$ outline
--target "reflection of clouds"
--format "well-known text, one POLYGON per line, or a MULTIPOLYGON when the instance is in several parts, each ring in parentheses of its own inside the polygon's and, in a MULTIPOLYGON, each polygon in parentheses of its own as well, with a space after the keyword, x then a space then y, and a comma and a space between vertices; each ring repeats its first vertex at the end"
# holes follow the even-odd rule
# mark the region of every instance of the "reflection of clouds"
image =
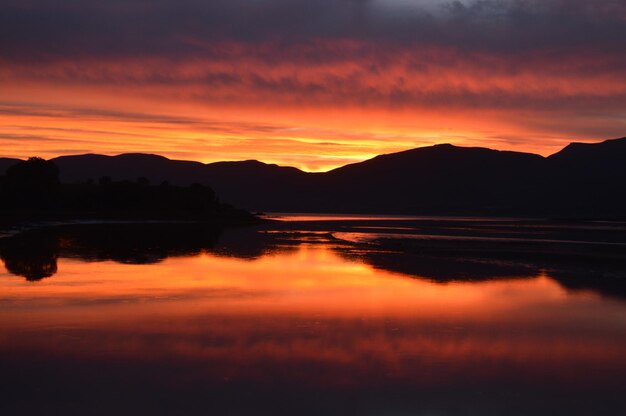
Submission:
MULTIPOLYGON (((526 397, 539 402, 541 410, 554 404, 555 409, 578 409, 581 402, 613 408, 609 401, 620 397, 626 367, 624 317, 626 304, 585 292, 569 292, 544 273, 504 266, 479 273, 486 280, 430 281, 414 274, 388 271, 398 267, 398 258, 370 258, 371 252, 330 241, 324 230, 306 231, 260 233, 261 242, 243 228, 217 242, 213 250, 186 257, 170 256, 155 264, 122 264, 107 260, 102 251, 87 249, 89 259, 101 259, 97 264, 81 261, 69 247, 79 241, 62 238, 65 253, 74 253, 74 258, 60 257, 58 274, 37 284, 0 274, 0 360, 7 392, 13 386, 38 393, 28 406, 50 410, 49 398, 70 397, 72 409, 89 409, 106 394, 109 405, 145 409, 145 402, 153 403, 155 394, 161 394, 178 409, 192 403, 205 409, 227 409, 217 414, 259 414, 258 409, 278 405, 281 410, 266 414, 306 414, 283 410, 287 399, 313 414, 330 414, 319 409, 375 398, 386 408, 398 402, 409 411, 430 406, 459 408, 446 414, 464 414, 468 408, 508 409, 512 393, 522 403, 526 397), (238 241, 248 242, 236 254, 228 251, 238 241), (258 391, 262 400, 241 400, 258 391), (569 392, 565 397, 553 394, 555 390, 569 392), (245 410, 233 412, 233 402, 245 410)), ((409 271, 425 270, 424 259, 411 266, 409 271)), ((15 403, 9 393, 3 405, 15 403)), ((518 414, 538 414, 525 408, 518 414)), ((439 262, 432 269, 445 273, 439 262)), ((478 270, 465 263, 465 271, 478 270)))
MULTIPOLYGON (((619 242, 607 243, 602 241, 621 241, 622 227, 615 224, 570 225, 521 223, 503 218, 483 219, 452 217, 445 220, 436 217, 276 214, 268 218, 281 220, 259 227, 230 228, 225 231, 193 223, 120 223, 96 224, 23 233, 3 241, 0 256, 9 272, 35 281, 53 275, 58 271, 57 258, 63 258, 63 267, 75 268, 74 262, 112 262, 153 267, 167 276, 170 263, 196 265, 189 270, 197 270, 210 264, 232 279, 225 287, 232 289, 230 283, 241 285, 242 294, 267 282, 266 293, 280 293, 283 288, 301 282, 317 282, 322 277, 321 285, 312 284, 308 289, 327 286, 359 289, 350 295, 356 300, 379 284, 378 274, 426 280, 436 284, 463 283, 471 287, 476 283, 503 280, 523 280, 543 276, 574 292, 591 292, 622 299, 626 292, 620 276, 620 251, 624 244, 619 242), (266 275, 262 281, 236 280, 251 267, 254 275, 266 275), (288 277, 275 287, 270 275, 288 277), (340 280, 335 276, 361 276, 356 280, 340 280), (562 263, 563 255, 581 262, 562 263)), ((90 286, 98 280, 84 279, 73 281, 55 280, 55 288, 90 286)), ((478 292, 473 289, 457 299, 469 298, 478 292)), ((150 287, 150 281, 143 278, 129 283, 144 282, 150 287)), ((174 299, 187 293, 175 291, 174 299)), ((116 280, 112 290, 121 290, 116 280)), ((172 297, 160 291, 165 301, 172 297)), ((402 286, 410 283, 392 280, 402 286)), ((337 306, 343 302, 331 297, 337 306)), ((125 294, 120 299, 130 300, 125 294)), ((215 285, 220 279, 209 282, 215 285)))
MULTIPOLYGON (((626 368, 623 346, 626 341, 620 327, 626 304, 585 293, 569 293, 546 275, 528 273, 526 279, 507 279, 502 269, 494 271, 499 279, 480 281, 435 282, 371 267, 366 252, 349 259, 342 255, 345 246, 337 248, 319 233, 308 233, 315 238, 302 242, 268 232, 263 251, 253 243, 239 258, 208 253, 187 257, 170 257, 157 264, 135 265, 102 261, 96 264, 61 257, 57 275, 36 286, 16 279, 0 279, 0 329, 0 351, 19 355, 38 354, 44 344, 49 360, 78 360, 83 363, 101 360, 127 362, 129 366, 190 365, 184 380, 200 383, 228 378, 259 383, 270 378, 298 386, 369 387, 401 382, 408 386, 434 386, 462 383, 469 378, 478 383, 505 382, 583 386, 599 383, 603 386, 613 386, 615 371, 626 368)), ((222 243, 224 248, 247 235, 243 229, 222 243)))
MULTIPOLYGON (((622 352, 623 340, 616 343, 614 333, 595 331, 592 337, 581 339, 578 328, 553 332, 536 324, 511 328, 484 325, 474 322, 426 323, 409 319, 337 319, 322 317, 271 315, 231 316, 219 313, 212 315, 197 315, 152 319, 144 316, 126 319, 112 326, 99 324, 88 329, 59 323, 60 330, 50 329, 44 333, 25 331, 20 334, 19 343, 23 351, 35 351, 40 348, 44 336, 47 353, 57 357, 127 359, 133 362, 159 362, 167 360, 195 363, 198 367, 193 377, 218 380, 227 375, 242 380, 263 380, 271 377, 298 384, 367 386, 402 381, 415 387, 460 382, 469 378, 477 382, 501 380, 534 381, 539 384, 558 382, 567 385, 587 385, 595 383, 615 383, 613 370, 626 367, 622 352), (589 371, 583 379, 575 376, 589 371), (316 366, 317 371, 302 371, 316 366), (67 339, 75 339, 81 348, 67 339)), ((592 323, 583 321, 579 324, 584 327, 592 323)), ((7 345, 0 342, 0 351, 7 345)))

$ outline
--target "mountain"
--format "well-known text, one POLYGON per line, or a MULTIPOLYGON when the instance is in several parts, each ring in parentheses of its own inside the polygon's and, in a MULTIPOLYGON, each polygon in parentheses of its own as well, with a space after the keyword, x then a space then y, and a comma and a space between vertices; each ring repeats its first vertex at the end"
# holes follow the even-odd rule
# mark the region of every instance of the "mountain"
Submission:
POLYGON ((377 211, 388 211, 391 206, 408 213, 458 213, 469 212, 479 207, 484 213, 504 211, 510 212, 528 197, 532 187, 543 171, 544 158, 533 154, 497 151, 483 148, 466 148, 445 144, 379 156, 367 161, 338 168, 328 173, 326 186, 335 192, 327 197, 331 199, 336 195, 343 195, 351 211, 363 205, 371 206, 377 211))
POLYGON ((146 177, 154 184, 158 184, 164 181, 168 181, 174 185, 187 185, 194 182, 202 182, 202 171, 204 164, 198 162, 170 160, 162 156, 147 154, 124 154, 116 156, 107 156, 95 154, 86 154, 82 155, 64 156, 51 159, 61 170, 61 181, 67 183, 83 181, 90 179, 96 181, 105 176, 109 176, 114 180, 135 180, 140 177, 146 177))
POLYGON ((325 173, 309 173, 290 167, 282 167, 255 161, 205 163, 171 160, 161 156, 144 154, 126 154, 117 156, 87 155, 65 156, 52 159, 60 169, 62 182, 96 181, 105 175, 117 180, 134 180, 143 176, 155 185, 165 181, 175 185, 187 185, 195 182, 212 186, 221 199, 239 207, 261 211, 310 212, 360 212, 439 215, 508 215, 564 217, 626 217, 626 137, 595 144, 572 143, 559 152, 547 158, 534 154, 494 150, 474 147, 470 148, 444 144, 378 156, 369 160, 344 166, 325 173))
POLYGON ((20 159, 6 158, 0 158, 0 175, 3 175, 9 167, 21 161, 20 159))
POLYGON ((62 182, 69 183, 90 180, 97 181, 106 175, 115 180, 135 180, 140 177, 145 177, 153 184, 167 183, 184 186, 196 183, 210 185, 223 200, 236 206, 253 209, 266 206, 264 202, 269 201, 273 204, 286 200, 291 188, 300 186, 300 179, 310 174, 291 167, 282 167, 272 164, 267 164, 252 160, 239 162, 221 162, 206 164, 198 162, 171 160, 161 156, 146 154, 126 154, 114 156, 87 154, 86 155, 66 156, 59 157, 51 160, 60 168, 62 182))
POLYGON ((558 204, 575 212, 584 212, 593 217, 606 215, 610 212, 615 216, 626 217, 626 137, 595 144, 572 143, 559 152, 546 159, 551 168, 551 178, 553 184, 549 198, 552 204, 558 204))
POLYGON ((624 162, 623 156, 626 151, 626 137, 618 139, 608 140, 598 143, 571 143, 562 150, 548 157, 549 160, 560 163, 579 164, 587 164, 591 167, 619 167, 623 173, 626 169, 624 162))

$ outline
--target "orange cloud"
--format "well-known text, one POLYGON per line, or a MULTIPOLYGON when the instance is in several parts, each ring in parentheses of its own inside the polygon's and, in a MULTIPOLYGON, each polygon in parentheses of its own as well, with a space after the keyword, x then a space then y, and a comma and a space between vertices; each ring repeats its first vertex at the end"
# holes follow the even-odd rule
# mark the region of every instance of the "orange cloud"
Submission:
POLYGON ((40 64, 8 62, 0 70, 3 97, 0 109, 3 156, 24 157, 35 154, 43 156, 91 152, 114 154, 126 152, 152 152, 171 157, 206 161, 253 159, 299 167, 311 171, 328 169, 383 153, 442 142, 551 154, 573 139, 585 141, 622 135, 625 127, 626 91, 626 60, 619 54, 575 51, 554 53, 538 50, 512 56, 423 45, 417 48, 344 40, 318 41, 286 46, 270 42, 253 44, 229 41, 212 44, 189 40, 204 51, 195 56, 178 59, 159 57, 59 59, 40 64))

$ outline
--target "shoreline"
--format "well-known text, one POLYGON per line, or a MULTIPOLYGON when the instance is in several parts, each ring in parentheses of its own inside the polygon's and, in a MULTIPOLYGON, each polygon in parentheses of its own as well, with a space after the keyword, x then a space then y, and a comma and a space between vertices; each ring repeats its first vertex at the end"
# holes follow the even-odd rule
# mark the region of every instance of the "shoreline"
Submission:
POLYGON ((195 216, 191 215, 186 218, 169 215, 144 215, 140 217, 131 213, 123 213, 100 216, 96 216, 85 214, 66 214, 54 215, 46 214, 26 215, 0 214, 0 240, 12 237, 26 232, 55 227, 118 224, 190 224, 194 223, 227 227, 248 226, 256 225, 273 221, 253 214, 248 217, 237 217, 230 215, 213 217, 195 216))
MULTIPOLYGON (((566 288, 591 290, 608 295, 626 298, 626 244, 610 245, 582 241, 575 244, 551 240, 498 241, 477 238, 471 239, 446 236, 425 239, 405 238, 380 238, 372 231, 372 238, 364 241, 346 240, 336 236, 340 229, 365 228, 362 223, 295 222, 263 220, 256 217, 256 222, 221 222, 192 219, 139 219, 135 218, 52 220, 29 223, 0 239, 0 252, 15 257, 29 272, 31 264, 64 256, 109 259, 114 261, 143 263, 148 258, 157 261, 187 253, 210 252, 217 256, 225 256, 251 260, 282 250, 295 250, 304 245, 322 245, 340 256, 360 261, 372 267, 414 278, 421 278, 443 283, 454 281, 479 281, 499 279, 527 278, 545 275, 558 281, 566 288), (71 237, 60 246, 58 237, 63 235, 71 237)), ((621 241, 626 237, 626 229, 617 231, 621 241)), ((464 232, 477 233, 480 229, 472 229, 464 232)), ((602 233, 590 237, 602 238, 602 233)))

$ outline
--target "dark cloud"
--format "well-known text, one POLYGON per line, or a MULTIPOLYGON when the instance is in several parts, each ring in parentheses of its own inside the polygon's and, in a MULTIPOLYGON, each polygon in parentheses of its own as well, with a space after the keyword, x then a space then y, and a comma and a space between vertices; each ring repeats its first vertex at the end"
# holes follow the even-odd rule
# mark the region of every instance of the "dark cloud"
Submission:
POLYGON ((425 44, 472 50, 487 50, 510 54, 531 49, 591 49, 619 52, 626 41, 626 7, 622 0, 475 0, 453 1, 417 0, 205 0, 110 0, 106 1, 86 0, 53 1, 49 0, 4 0, 0 6, 0 54, 6 59, 51 59, 57 57, 120 55, 178 56, 208 53, 207 44, 227 40, 252 43, 271 41, 277 46, 274 52, 280 54, 280 44, 294 44, 320 39, 353 39, 362 41, 402 44, 408 47, 425 44))
MULTIPOLYGON (((503 112, 516 124, 551 133, 562 132, 588 136, 622 136, 626 106, 626 0, 164 0, 3 0, 0 4, 0 87, 5 87, 5 107, 0 106, 0 117, 40 117, 70 120, 109 120, 158 126, 154 128, 217 132, 233 137, 274 135, 282 127, 265 116, 251 116, 249 125, 166 115, 164 102, 219 109, 236 115, 248 107, 291 110, 313 108, 346 108, 423 111, 422 120, 429 120, 425 113, 432 110, 465 117, 465 111, 477 111, 494 121, 503 112), (125 102, 123 98, 135 98, 145 113, 128 111, 134 101, 125 102), (36 106, 45 103, 58 103, 58 108, 36 106)), ((495 139, 516 145, 520 140, 499 130, 495 139)))

